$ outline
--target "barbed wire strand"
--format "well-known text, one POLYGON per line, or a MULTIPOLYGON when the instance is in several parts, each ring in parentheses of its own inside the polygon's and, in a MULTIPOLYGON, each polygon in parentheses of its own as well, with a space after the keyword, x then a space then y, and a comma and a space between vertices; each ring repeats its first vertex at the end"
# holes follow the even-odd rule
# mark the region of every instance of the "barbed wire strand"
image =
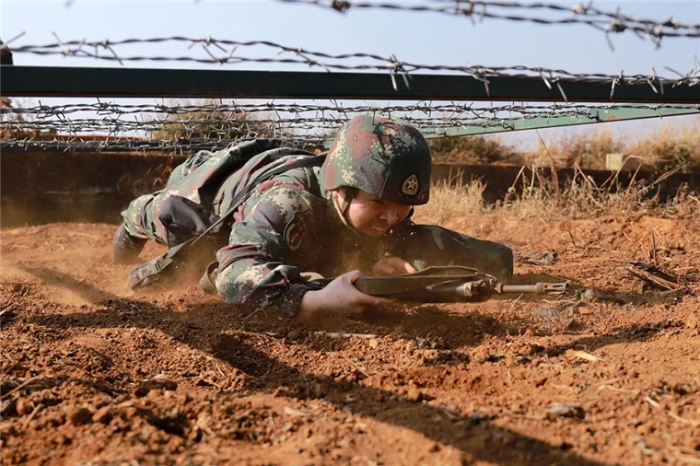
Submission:
MULTIPOLYGON (((571 6, 552 3, 529 3, 485 0, 429 0, 423 4, 406 4, 387 2, 354 2, 347 0, 277 0, 281 3, 312 5, 345 13, 351 10, 383 10, 431 13, 439 13, 454 16, 464 16, 470 18, 473 24, 489 19, 534 23, 538 25, 568 25, 583 24, 604 32, 608 43, 613 47, 609 37, 610 33, 620 34, 629 31, 642 39, 654 42, 659 48, 663 37, 700 37, 700 24, 684 24, 672 16, 665 20, 644 19, 634 15, 623 14, 619 5, 615 12, 604 11, 594 7, 592 1, 571 6), (551 18, 531 15, 532 12, 563 14, 567 16, 551 18), (515 13, 504 13, 513 10, 527 11, 528 15, 515 13)), ((70 6, 74 0, 66 0, 66 5, 70 6)))
POLYGON ((348 0, 277 0, 282 3, 312 5, 345 13, 351 10, 385 10, 430 13, 439 13, 454 16, 468 16, 475 24, 477 19, 482 22, 485 18, 521 22, 528 22, 540 25, 569 25, 582 24, 603 32, 611 48, 614 48, 608 34, 630 31, 642 39, 654 42, 657 48, 661 46, 661 40, 666 37, 680 37, 695 38, 700 37, 700 24, 685 24, 672 17, 665 20, 650 20, 622 14, 619 7, 613 14, 593 7, 591 2, 584 4, 579 3, 571 7, 559 4, 464 0, 434 0, 425 4, 406 4, 387 2, 352 2, 348 0), (547 11, 557 13, 568 13, 568 17, 551 18, 500 13, 499 10, 547 11))
POLYGON ((117 61, 121 64, 134 61, 177 62, 189 62, 225 65, 251 63, 302 64, 311 67, 320 67, 328 72, 332 70, 351 71, 389 71, 393 87, 397 90, 396 75, 402 76, 405 84, 409 86, 410 73, 421 71, 443 71, 466 74, 483 83, 489 96, 489 77, 540 78, 550 90, 555 85, 566 101, 566 97, 561 82, 573 82, 603 83, 611 85, 611 99, 616 88, 622 85, 649 85, 655 93, 663 93, 664 87, 693 86, 700 82, 700 65, 696 62, 696 66, 684 74, 669 67, 664 68, 678 77, 670 78, 659 76, 654 67, 649 75, 637 74, 625 75, 622 71, 615 75, 600 73, 574 73, 566 70, 532 66, 433 65, 406 62, 393 55, 386 57, 368 53, 331 54, 292 47, 268 41, 238 41, 178 36, 146 38, 130 38, 117 41, 104 40, 100 41, 75 40, 63 41, 56 35, 57 42, 40 45, 22 45, 12 49, 14 53, 27 53, 41 55, 60 55, 81 58, 91 58, 110 61, 117 61), (163 44, 168 42, 185 43, 189 51, 199 44, 207 56, 185 55, 174 56, 158 55, 142 55, 128 56, 118 53, 118 48, 136 45, 163 44), (275 57, 247 57, 235 55, 237 49, 258 46, 275 49, 275 57), (370 60, 369 63, 347 63, 355 60, 370 60), (216 49, 226 55, 218 56, 211 52, 216 49), (294 57, 280 57, 285 53, 292 53, 294 57), (108 51, 108 56, 99 52, 100 48, 108 51))
POLYGON ((24 108, 0 107, 0 132, 16 136, 2 139, 0 148, 114 151, 132 150, 139 151, 188 151, 217 147, 221 148, 241 138, 280 136, 293 144, 316 145, 328 140, 334 132, 355 114, 371 112, 399 117, 413 125, 436 136, 446 134, 447 129, 468 128, 515 130, 517 122, 532 120, 548 121, 553 118, 564 118, 574 122, 604 122, 608 113, 620 110, 633 109, 658 112, 662 109, 700 112, 700 106, 622 104, 589 106, 578 104, 476 106, 472 104, 442 104, 422 103, 381 107, 368 105, 345 107, 335 105, 262 104, 212 104, 206 105, 120 104, 98 102, 94 104, 71 104, 56 106, 41 105, 24 108), (102 118, 74 118, 81 112, 96 113, 102 118), (90 136, 79 133, 92 132, 90 136))

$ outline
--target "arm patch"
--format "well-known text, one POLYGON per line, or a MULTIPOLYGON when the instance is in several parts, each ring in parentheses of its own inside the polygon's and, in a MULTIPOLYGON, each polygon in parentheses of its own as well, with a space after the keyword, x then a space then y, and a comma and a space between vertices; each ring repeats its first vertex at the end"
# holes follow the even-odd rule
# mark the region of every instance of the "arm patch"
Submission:
POLYGON ((303 242, 303 240, 307 233, 308 229, 306 222, 303 217, 299 212, 294 212, 293 216, 286 225, 284 229, 283 236, 286 243, 290 250, 294 251, 298 250, 303 242))

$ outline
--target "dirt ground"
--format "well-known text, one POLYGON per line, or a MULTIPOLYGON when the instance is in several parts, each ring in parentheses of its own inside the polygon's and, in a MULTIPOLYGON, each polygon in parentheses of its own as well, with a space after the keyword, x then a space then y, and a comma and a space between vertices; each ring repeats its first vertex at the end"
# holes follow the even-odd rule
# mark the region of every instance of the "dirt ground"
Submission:
MULTIPOLYGON (((509 243, 520 255, 556 250, 559 261, 550 266, 516 264, 516 273, 562 275, 578 286, 597 290, 593 300, 589 294, 534 300, 519 296, 479 303, 406 306, 325 320, 312 328, 262 313, 252 314, 223 304, 192 286, 178 290, 136 295, 125 286, 128 267, 111 265, 110 246, 114 224, 54 224, 2 230, 1 310, 2 418, 0 425, 2 464, 184 464, 521 465, 700 464, 700 220, 663 218, 643 215, 572 221, 522 220, 491 214, 455 220, 448 226, 475 236, 509 243), (629 260, 651 261, 653 243, 659 267, 678 276, 685 290, 664 295, 646 288, 626 270, 629 260)), ((161 250, 149 244, 142 257, 152 257, 161 250)))

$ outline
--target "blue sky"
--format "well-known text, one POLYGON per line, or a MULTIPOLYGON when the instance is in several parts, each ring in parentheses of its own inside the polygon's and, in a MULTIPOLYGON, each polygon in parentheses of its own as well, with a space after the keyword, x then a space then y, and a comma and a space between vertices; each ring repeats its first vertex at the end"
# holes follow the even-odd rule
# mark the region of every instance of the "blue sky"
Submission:
MULTIPOLYGON (((522 65, 564 69, 572 72, 617 74, 650 73, 653 66, 662 76, 675 77, 663 67, 668 66, 684 73, 695 67, 695 57, 700 57, 700 39, 665 38, 660 49, 630 33, 610 35, 615 48, 611 50, 603 33, 584 25, 549 26, 492 19, 487 19, 474 25, 469 18, 437 14, 371 10, 352 10, 344 14, 307 5, 289 5, 274 1, 99 1, 75 0, 68 8, 65 1, 0 0, 0 38, 6 41, 23 32, 24 36, 11 45, 55 43, 54 32, 64 41, 139 38, 180 35, 238 40, 268 40, 286 45, 330 53, 369 52, 385 56, 393 54, 403 61, 429 64, 503 66, 522 65)), ((596 1, 594 7, 613 12, 619 5, 622 13, 662 21, 672 16, 684 23, 700 24, 700 1, 670 2, 596 1)), ((119 66, 115 63, 81 59, 17 54, 14 63, 22 65, 100 66, 119 66)), ((169 44, 165 46, 123 49, 132 54, 189 55, 185 45, 169 44)), ((139 62, 125 64, 131 67, 203 67, 208 65, 168 63, 164 64, 139 62)), ((310 69, 306 67, 283 67, 275 63, 257 66, 245 65, 239 69, 310 69)), ((269 49, 247 49, 239 51, 246 56, 275 56, 269 49)), ((659 122, 631 124, 633 128, 651 128, 659 122)), ((684 117, 672 120, 681 124, 690 120, 684 117)), ((576 2, 555 2, 561 5, 572 5, 576 2)))

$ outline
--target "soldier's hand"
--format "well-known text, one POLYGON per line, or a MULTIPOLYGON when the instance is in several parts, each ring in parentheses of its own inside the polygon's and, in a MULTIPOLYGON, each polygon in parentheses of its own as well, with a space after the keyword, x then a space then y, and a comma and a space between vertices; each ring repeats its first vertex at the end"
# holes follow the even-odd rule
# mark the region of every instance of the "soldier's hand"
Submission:
POLYGON ((415 268, 408 262, 398 257, 388 257, 378 261, 378 262, 373 265, 372 270, 373 275, 378 276, 382 276, 404 274, 416 272, 415 268))
POLYGON ((337 277, 321 290, 306 292, 301 302, 299 317, 303 319, 308 318, 312 314, 319 311, 329 312, 350 313, 357 313, 362 311, 368 307, 377 306, 384 306, 393 304, 396 300, 370 296, 361 292, 354 286, 354 282, 358 279, 365 276, 361 271, 357 270, 343 274, 337 277))

